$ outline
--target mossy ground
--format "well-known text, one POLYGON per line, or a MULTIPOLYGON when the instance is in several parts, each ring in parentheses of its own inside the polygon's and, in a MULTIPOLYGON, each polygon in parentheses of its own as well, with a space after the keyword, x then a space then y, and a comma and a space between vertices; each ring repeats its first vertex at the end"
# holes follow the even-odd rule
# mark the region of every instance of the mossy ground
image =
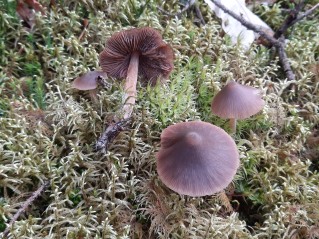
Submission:
MULTIPOLYGON (((25 27, 15 14, 15 1, 1 0, 0 5, 0 174, 0 231, 4 230, 15 213, 30 195, 45 181, 51 181, 49 186, 16 221, 9 234, 9 238, 310 238, 319 234, 319 151, 318 144, 319 110, 319 24, 318 15, 301 22, 289 31, 289 41, 286 48, 296 79, 292 91, 278 62, 266 47, 254 44, 248 52, 242 52, 236 45, 232 46, 227 36, 222 36, 220 22, 200 0, 199 5, 206 22, 205 26, 197 26, 196 17, 190 10, 178 18, 165 16, 156 6, 171 12, 177 12, 181 9, 178 1, 97 0, 59 1, 47 11, 45 17, 37 13, 33 29, 25 27), (211 114, 210 105, 212 98, 230 79, 261 89, 266 103, 264 110, 252 118, 238 122, 238 128, 235 138, 240 153, 241 165, 233 184, 224 192, 217 195, 195 198, 178 195, 166 188, 157 176, 155 155, 159 147, 160 132, 167 126, 181 121, 200 120, 209 122, 228 130, 227 122, 211 114), (94 141, 102 132, 104 123, 114 115, 121 106, 122 88, 121 82, 113 80, 110 88, 99 91, 98 100, 91 99, 89 94, 71 89, 71 80, 85 72, 99 68, 98 57, 107 39, 116 31, 140 26, 151 26, 162 32, 164 40, 173 46, 175 54, 175 68, 167 83, 153 87, 138 86, 138 97, 131 126, 117 137, 106 154, 93 152, 94 141), (82 22, 88 18, 89 25, 85 30, 82 22), (79 38, 84 29, 83 37, 79 38)), ((277 28, 284 19, 282 8, 289 7, 290 1, 280 1, 272 7, 258 7, 254 10, 273 28, 277 28)), ((40 1, 46 7, 50 1, 40 1)))

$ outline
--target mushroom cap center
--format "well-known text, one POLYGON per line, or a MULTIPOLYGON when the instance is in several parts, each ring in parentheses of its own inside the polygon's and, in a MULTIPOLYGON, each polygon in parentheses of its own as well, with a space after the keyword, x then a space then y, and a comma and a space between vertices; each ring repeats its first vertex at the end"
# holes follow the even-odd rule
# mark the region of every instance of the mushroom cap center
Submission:
POLYGON ((190 145, 192 146, 196 146, 200 144, 201 144, 202 140, 202 138, 198 133, 194 132, 190 132, 188 133, 187 133, 185 137, 185 141, 190 145))

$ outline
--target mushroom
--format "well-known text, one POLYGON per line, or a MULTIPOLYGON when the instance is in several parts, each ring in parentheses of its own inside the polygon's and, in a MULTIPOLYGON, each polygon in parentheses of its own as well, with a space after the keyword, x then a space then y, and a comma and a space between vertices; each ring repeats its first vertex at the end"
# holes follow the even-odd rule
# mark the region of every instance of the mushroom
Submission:
POLYGON ((140 75, 144 81, 154 85, 160 76, 164 81, 168 77, 173 68, 173 59, 174 57, 172 48, 162 40, 162 38, 158 31, 149 27, 145 27, 143 28, 136 28, 116 33, 111 36, 106 43, 106 47, 100 54, 99 58, 101 67, 109 76, 122 79, 126 78, 124 89, 125 93, 123 99, 124 103, 123 112, 123 119, 126 119, 130 117, 135 103, 136 93, 136 87, 138 75, 140 75))
POLYGON ((262 99, 260 93, 258 89, 252 87, 239 84, 232 80, 219 92, 217 94, 214 98, 211 105, 211 109, 214 114, 220 117, 225 119, 229 119, 231 131, 234 133, 236 132, 236 119, 244 119, 249 117, 259 112, 263 108, 265 103, 262 99))
POLYGON ((76 78, 72 83, 72 87, 77 89, 80 90, 92 90, 97 88, 98 83, 98 79, 99 77, 106 78, 107 74, 105 72, 101 71, 90 71, 81 76, 76 78))
POLYGON ((97 95, 97 89, 98 85, 102 85, 107 88, 107 83, 103 81, 105 80, 103 79, 107 77, 107 74, 105 72, 101 71, 90 71, 76 78, 72 83, 72 87, 77 89, 80 90, 89 91, 89 94, 91 98, 94 102, 98 102, 97 95))
POLYGON ((109 125, 97 141, 95 145, 96 150, 106 150, 108 142, 114 139, 118 133, 128 121, 132 113, 134 104, 135 104, 137 79, 139 74, 144 82, 154 85, 160 77, 162 82, 166 80, 173 69, 173 62, 174 56, 172 48, 162 40, 162 38, 158 31, 149 27, 145 27, 143 28, 136 28, 119 32, 114 34, 107 40, 105 49, 100 54, 99 59, 102 70, 112 77, 121 79, 126 78, 124 89, 125 95, 124 93, 123 101, 124 105, 122 110, 123 114, 122 120, 114 119, 113 124, 109 125))
POLYGON ((197 121, 191 122, 184 122, 169 126, 161 133, 161 147, 157 155, 157 170, 160 178, 165 185, 171 189, 181 194, 192 196, 201 196, 210 195, 220 191, 227 187, 231 182, 239 166, 239 154, 234 140, 222 129, 209 123, 197 121))

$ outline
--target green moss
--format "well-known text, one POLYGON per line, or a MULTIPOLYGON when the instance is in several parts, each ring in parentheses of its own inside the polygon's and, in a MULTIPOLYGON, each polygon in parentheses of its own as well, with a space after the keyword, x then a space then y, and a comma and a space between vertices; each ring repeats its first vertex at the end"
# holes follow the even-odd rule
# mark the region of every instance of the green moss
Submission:
POLYGON ((6 116, 5 115, 7 111, 8 111, 10 107, 9 106, 9 102, 2 99, 0 101, 0 117, 6 116))
POLYGON ((82 197, 79 189, 77 189, 73 190, 73 191, 69 193, 69 200, 74 204, 71 206, 75 207, 82 201, 82 197))
POLYGON ((193 74, 192 70, 185 67, 182 71, 173 73, 172 79, 169 85, 164 85, 158 84, 154 87, 148 86, 147 87, 146 91, 140 91, 139 99, 143 99, 144 102, 142 104, 143 109, 150 111, 154 118, 158 120, 161 126, 162 127, 166 127, 174 122, 178 122, 184 119, 193 119, 196 117, 195 106, 194 98, 195 98, 193 85, 191 85, 193 78, 193 74))
POLYGON ((35 75, 39 75, 39 74, 41 71, 41 64, 38 62, 26 62, 24 65, 22 70, 24 75, 27 76, 31 76, 31 77, 35 75))
POLYGON ((17 3, 16 1, 8 0, 4 0, 0 2, 0 7, 3 11, 4 12, 11 16, 11 17, 16 18, 16 9, 17 3))
POLYGON ((23 90, 24 95, 29 98, 29 100, 33 101, 36 106, 42 109, 44 109, 46 105, 45 98, 45 93, 44 82, 42 77, 32 76, 34 77, 31 77, 25 78, 24 82, 25 86, 23 90))
POLYGON ((0 232, 3 232, 6 228, 5 222, 2 217, 0 220, 0 232))

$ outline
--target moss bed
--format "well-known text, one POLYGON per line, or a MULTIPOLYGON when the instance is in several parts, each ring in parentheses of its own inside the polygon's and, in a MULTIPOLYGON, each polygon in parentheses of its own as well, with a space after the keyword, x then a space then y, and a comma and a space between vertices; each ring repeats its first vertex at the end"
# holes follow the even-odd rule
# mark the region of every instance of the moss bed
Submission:
MULTIPOLYGON (((111 0, 52 1, 55 5, 49 6, 49 1, 40 1, 46 8, 45 15, 36 13, 33 28, 28 27, 16 16, 16 1, 0 0, 0 233, 5 230, 13 216, 27 199, 45 182, 50 183, 41 194, 20 216, 9 231, 8 238, 236 238, 319 238, 319 135, 319 26, 318 13, 296 25, 288 31, 286 50, 296 77, 296 82, 288 82, 276 55, 262 45, 253 44, 248 52, 244 52, 236 45, 231 45, 229 37, 223 35, 220 22, 201 0, 197 3, 207 24, 199 26, 195 11, 187 11, 179 17, 166 16, 158 7, 173 13, 181 10, 180 1, 134 0, 111 0), (235 139, 240 155, 241 165, 232 184, 225 191, 215 195, 195 198, 179 195, 170 190, 159 180, 156 170, 156 152, 158 151, 161 131, 169 125, 184 121, 200 120, 212 123, 229 131, 227 122, 211 114, 210 106, 213 96, 231 79, 261 89, 267 106, 258 115, 238 122, 235 139), (116 31, 143 26, 155 27, 163 34, 163 39, 173 47, 175 55, 174 70, 166 84, 153 87, 138 85, 138 96, 131 125, 114 140, 106 154, 93 151, 93 145, 104 129, 104 124, 120 109, 123 90, 123 82, 110 79, 110 88, 99 90, 97 99, 91 98, 89 93, 77 91, 71 87, 73 79, 90 70, 99 69, 98 55, 102 50, 106 40, 116 31)), ((291 7, 291 1, 280 1, 269 7, 256 6, 253 11, 275 30, 285 19, 285 9, 291 7)), ((317 2, 307 1, 306 10, 317 2)))

